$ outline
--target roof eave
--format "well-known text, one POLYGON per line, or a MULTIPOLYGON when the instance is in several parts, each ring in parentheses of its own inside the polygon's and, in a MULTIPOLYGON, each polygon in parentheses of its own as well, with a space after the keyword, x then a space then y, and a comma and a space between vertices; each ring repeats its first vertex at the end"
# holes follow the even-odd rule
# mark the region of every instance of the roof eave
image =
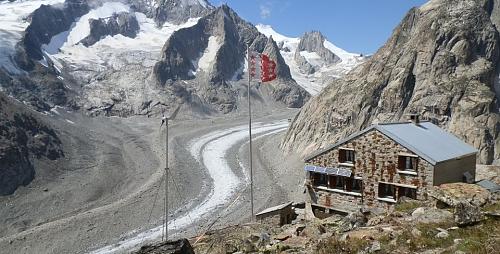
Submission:
POLYGON ((318 150, 312 153, 304 158, 304 162, 306 162, 329 151, 353 139, 364 134, 365 133, 375 128, 376 125, 372 125, 372 126, 357 132, 331 145, 326 147, 326 148, 318 150))
POLYGON ((478 152, 477 149, 476 151, 466 154, 465 154, 455 157, 444 160, 439 161, 438 160, 436 164, 448 162, 449 161, 462 159, 466 157, 472 156, 472 155, 476 156, 478 152))

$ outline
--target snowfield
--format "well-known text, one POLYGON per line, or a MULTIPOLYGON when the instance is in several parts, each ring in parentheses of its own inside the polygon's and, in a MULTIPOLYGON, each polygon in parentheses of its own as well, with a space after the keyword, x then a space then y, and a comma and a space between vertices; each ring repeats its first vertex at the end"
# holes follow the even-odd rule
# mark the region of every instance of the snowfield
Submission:
POLYGON ((295 81, 312 95, 318 94, 324 87, 328 85, 328 82, 334 78, 338 78, 348 73, 348 72, 359 64, 363 62, 363 58, 358 54, 350 53, 336 46, 332 43, 326 40, 325 39, 324 46, 342 60, 338 63, 330 65, 322 61, 322 60, 317 53, 304 51, 299 52, 309 63, 317 69, 316 73, 310 74, 304 73, 299 67, 295 60, 295 53, 300 42, 300 38, 288 37, 277 32, 269 25, 258 24, 256 27, 260 32, 268 37, 272 36, 272 37, 278 44, 283 43, 283 47, 280 52, 290 69, 291 74, 295 81))
MULTIPOLYGON (((191 142, 189 149, 192 156, 204 165, 210 176, 213 182, 211 193, 199 205, 192 209, 187 213, 170 221, 168 225, 169 230, 179 230, 184 228, 201 219, 210 213, 215 212, 225 207, 237 193, 236 192, 239 187, 244 184, 243 179, 248 184, 248 178, 242 179, 238 178, 227 162, 228 150, 248 138, 248 126, 244 125, 221 131, 215 131, 199 138, 191 142)), ((106 246, 90 253, 96 254, 115 253, 126 252, 152 241, 161 238, 164 225, 161 225, 154 228, 127 239, 123 240, 116 244, 106 246)), ((264 124, 256 123, 252 130, 255 135, 261 134, 266 135, 270 135, 285 130, 289 124, 285 121, 268 124, 264 124)), ((248 170, 240 168, 244 172, 248 170)))
POLYGON ((102 39, 90 47, 86 47, 78 43, 90 34, 89 19, 106 18, 111 16, 116 13, 126 12, 130 12, 130 7, 120 2, 106 2, 100 7, 91 11, 79 19, 71 26, 70 30, 61 33, 53 37, 48 45, 43 45, 42 48, 53 60, 66 62, 75 67, 99 65, 104 67, 117 59, 113 56, 121 55, 122 53, 136 50, 146 52, 151 52, 158 56, 163 46, 172 33, 182 28, 189 27, 195 25, 199 18, 191 18, 186 23, 179 25, 175 25, 170 23, 166 23, 160 28, 157 27, 153 19, 147 18, 145 14, 136 12, 135 15, 140 27, 140 31, 135 38, 130 38, 119 34, 114 36, 108 36, 102 39))

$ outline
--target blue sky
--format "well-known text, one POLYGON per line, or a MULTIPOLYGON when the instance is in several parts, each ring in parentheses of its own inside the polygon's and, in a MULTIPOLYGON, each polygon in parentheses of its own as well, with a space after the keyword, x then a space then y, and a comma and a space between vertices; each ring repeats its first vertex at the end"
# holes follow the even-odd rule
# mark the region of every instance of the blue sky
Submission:
POLYGON ((319 30, 334 44, 348 51, 355 53, 371 54, 384 44, 394 29, 410 8, 424 4, 428 0, 223 0, 209 0, 213 5, 218 6, 225 3, 235 10, 242 18, 255 24, 261 23, 270 25, 277 31, 288 36, 297 37, 307 31, 314 30, 319 30))

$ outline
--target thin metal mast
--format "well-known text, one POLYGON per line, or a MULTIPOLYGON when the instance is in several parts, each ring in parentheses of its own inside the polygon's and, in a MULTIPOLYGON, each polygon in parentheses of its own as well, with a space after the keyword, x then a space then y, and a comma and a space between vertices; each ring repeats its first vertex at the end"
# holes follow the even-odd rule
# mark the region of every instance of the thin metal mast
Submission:
POLYGON ((169 236, 168 233, 168 188, 169 172, 169 168, 168 164, 169 162, 168 158, 169 148, 168 135, 169 121, 169 117, 166 117, 166 144, 166 158, 165 177, 165 241, 168 241, 169 236))
POLYGON ((251 202, 251 221, 254 221, 254 207, 253 182, 253 178, 252 147, 252 123, 251 102, 251 94, 250 90, 251 82, 251 72, 250 53, 248 43, 247 46, 247 50, 248 72, 248 101, 249 123, 249 156, 250 178, 250 190, 251 198, 250 196, 251 202))

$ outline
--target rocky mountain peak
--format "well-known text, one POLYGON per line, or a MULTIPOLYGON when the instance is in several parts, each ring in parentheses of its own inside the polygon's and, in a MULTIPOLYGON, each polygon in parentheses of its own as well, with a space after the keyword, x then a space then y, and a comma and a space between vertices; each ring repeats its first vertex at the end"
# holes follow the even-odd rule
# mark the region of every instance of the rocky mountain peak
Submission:
POLYGON ((225 112, 235 109, 237 89, 228 83, 236 82, 242 78, 247 47, 249 45, 252 50, 268 53, 273 59, 277 59, 278 76, 281 82, 276 82, 272 85, 282 88, 273 90, 280 96, 272 94, 273 100, 283 102, 289 106, 301 106, 308 97, 307 92, 300 88, 291 77, 289 68, 284 61, 274 40, 266 38, 251 24, 243 20, 230 8, 226 5, 222 5, 200 19, 196 25, 175 32, 169 39, 163 47, 161 60, 155 65, 154 75, 159 85, 174 85, 180 81, 195 80, 201 96, 211 104, 216 104, 219 109, 222 103, 225 112), (289 94, 296 94, 290 98, 289 94))
POLYGON ((301 38, 298 46, 295 53, 295 59, 305 57, 300 53, 306 51, 304 52, 314 53, 318 55, 322 59, 325 64, 334 64, 342 60, 332 52, 325 47, 323 43, 327 40, 321 32, 317 31, 312 31, 304 34, 301 38))

